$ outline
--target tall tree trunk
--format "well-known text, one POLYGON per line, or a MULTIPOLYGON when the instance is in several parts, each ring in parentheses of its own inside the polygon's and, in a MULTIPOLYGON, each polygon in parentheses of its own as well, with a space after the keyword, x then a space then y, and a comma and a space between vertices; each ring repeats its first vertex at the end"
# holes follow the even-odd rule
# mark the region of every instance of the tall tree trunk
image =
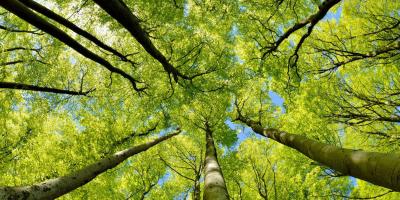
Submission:
POLYGON ((195 200, 199 200, 201 199, 200 188, 200 176, 199 176, 197 177, 196 177, 194 185, 193 198, 195 200))
POLYGON ((228 200, 229 198, 228 192, 226 186, 222 172, 218 162, 216 149, 215 148, 211 129, 206 122, 206 149, 204 169, 205 176, 204 187, 204 193, 203 200, 228 200))
POLYGON ((368 152, 357 150, 341 148, 331 145, 322 143, 312 140, 300 135, 290 134, 279 130, 268 128, 263 128, 259 123, 239 116, 239 120, 243 122, 253 129, 253 131, 261 135, 272 139, 284 145, 292 148, 300 152, 311 159, 323 164, 328 167, 346 175, 352 176, 367 181, 371 183, 391 189, 395 191, 400 191, 400 154, 388 153, 368 152))
POLYGON ((180 133, 180 131, 156 139, 150 142, 129 148, 111 155, 96 162, 68 175, 49 180, 29 186, 13 187, 0 187, 0 199, 20 200, 25 199, 53 199, 59 197, 84 185, 92 180, 100 174, 115 167, 128 158, 134 155, 147 150, 148 149, 163 141, 168 139, 180 133))

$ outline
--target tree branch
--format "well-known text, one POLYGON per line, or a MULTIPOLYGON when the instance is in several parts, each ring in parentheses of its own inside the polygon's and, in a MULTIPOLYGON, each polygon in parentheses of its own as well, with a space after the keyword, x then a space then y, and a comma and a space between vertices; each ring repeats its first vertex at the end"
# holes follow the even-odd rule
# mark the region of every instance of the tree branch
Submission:
POLYGON ((24 30, 20 30, 7 27, 3 25, 0 25, 0 29, 2 29, 10 32, 23 33, 27 33, 39 35, 43 35, 45 33, 39 33, 38 30, 34 31, 24 30))
POLYGON ((78 42, 61 30, 55 26, 39 16, 32 11, 23 4, 17 0, 0 0, 0 6, 13 13, 17 16, 40 29, 58 39, 78 52, 84 56, 100 64, 110 71, 118 74, 130 81, 135 91, 140 92, 144 91, 147 88, 138 88, 136 83, 140 82, 134 78, 121 69, 117 68, 112 65, 107 61, 98 55, 83 46, 78 42))
POLYGON ((32 0, 23 0, 21 2, 30 8, 55 21, 59 23, 73 31, 78 34, 89 40, 101 48, 105 50, 110 52, 121 59, 121 60, 125 62, 129 62, 133 65, 135 65, 134 61, 130 61, 127 57, 113 48, 104 43, 95 37, 95 36, 88 32, 80 28, 73 23, 43 6, 40 4, 32 0))
POLYGON ((176 83, 178 81, 178 77, 185 79, 188 79, 189 77, 179 72, 153 44, 145 30, 140 26, 140 22, 139 18, 132 13, 125 3, 121 0, 93 0, 98 5, 104 10, 127 30, 131 33, 131 34, 141 45, 152 57, 161 63, 164 69, 168 74, 172 74, 176 83))
POLYGON ((24 90, 41 92, 45 92, 59 94, 78 95, 86 96, 86 95, 95 90, 96 89, 92 89, 88 91, 82 92, 84 91, 73 91, 60 89, 47 87, 43 87, 32 85, 24 84, 20 83, 4 82, 0 82, 0 88, 11 89, 24 90))
POLYGON ((322 19, 333 6, 340 2, 340 0, 325 0, 319 7, 319 8, 318 12, 312 15, 306 19, 302 21, 297 23, 287 30, 272 46, 268 47, 264 47, 263 49, 269 49, 263 53, 262 58, 265 58, 267 54, 269 54, 277 50, 280 44, 286 39, 293 33, 309 24, 310 24, 308 31, 302 38, 300 43, 299 43, 297 48, 299 49, 301 45, 304 41, 311 33, 313 29, 314 26, 322 19))

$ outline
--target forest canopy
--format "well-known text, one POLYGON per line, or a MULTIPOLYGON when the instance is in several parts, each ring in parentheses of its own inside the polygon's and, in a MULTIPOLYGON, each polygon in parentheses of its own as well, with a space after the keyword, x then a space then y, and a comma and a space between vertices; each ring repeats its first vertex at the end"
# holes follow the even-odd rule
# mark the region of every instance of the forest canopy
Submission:
POLYGON ((400 68, 400 1, 390 0, 182 0, 0 0, 0 199, 207 199, 400 199, 400 68))

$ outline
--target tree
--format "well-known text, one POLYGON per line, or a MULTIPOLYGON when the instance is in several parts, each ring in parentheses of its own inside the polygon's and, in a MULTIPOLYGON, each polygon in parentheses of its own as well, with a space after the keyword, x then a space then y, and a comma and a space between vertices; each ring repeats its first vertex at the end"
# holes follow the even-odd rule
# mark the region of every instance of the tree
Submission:
MULTIPOLYGON (((187 181, 191 182, 189 188, 193 190, 192 195, 192 199, 197 200, 201 199, 201 180, 202 174, 204 167, 204 159, 203 144, 199 141, 194 140, 190 138, 184 137, 180 137, 178 141, 170 142, 168 147, 169 151, 165 152, 160 151, 159 156, 162 162, 170 169, 176 174, 183 179, 187 181)), ((180 185, 186 185, 181 183, 180 185)))
POLYGON ((110 198, 125 199, 239 199, 382 198, 393 199, 400 198, 400 159, 399 155, 400 89, 399 69, 400 39, 400 3, 395 1, 285 0, 226 0, 222 1, 178 0, 163 1, 83 0, 70 1, 52 0, 2 0, 0 4, 0 144, 0 197, 11 199, 61 198, 66 199, 110 198), (131 152, 119 157, 121 150, 131 152))
POLYGON ((205 176, 204 183, 204 199, 229 199, 229 197, 222 171, 217 158, 217 154, 212 133, 213 135, 210 125, 206 120, 204 129, 206 134, 206 148, 205 157, 204 172, 205 176))
POLYGON ((254 132, 274 140, 289 147, 293 148, 315 161, 319 162, 326 166, 343 174, 359 178, 384 187, 390 188, 397 191, 399 186, 397 179, 395 177, 399 172, 398 167, 400 159, 399 155, 393 154, 361 151, 350 149, 341 148, 311 140, 307 138, 275 129, 261 127, 260 122, 253 121, 239 114, 238 120, 246 124, 253 129, 254 132))
MULTIPOLYGON (((155 145, 179 133, 173 133, 173 134, 166 136, 161 137, 153 141, 134 147, 118 152, 112 155, 102 159, 94 163, 68 175, 49 180, 27 187, 5 187, 1 188, 0 194, 2 195, 1 198, 6 199, 49 199, 56 198, 77 188, 92 180, 98 175, 109 169, 113 168, 128 158, 134 155, 146 150, 155 145)), ((149 188, 145 188, 145 193, 144 191, 143 196, 149 191, 154 184, 152 183, 149 188)))

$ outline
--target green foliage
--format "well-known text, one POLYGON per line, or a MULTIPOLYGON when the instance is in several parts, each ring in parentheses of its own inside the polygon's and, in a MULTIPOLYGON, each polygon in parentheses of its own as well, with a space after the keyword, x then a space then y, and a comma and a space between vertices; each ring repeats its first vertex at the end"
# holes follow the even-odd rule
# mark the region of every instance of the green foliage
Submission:
MULTIPOLYGON (((178 127, 184 132, 168 142, 131 158, 82 187, 60 198, 63 199, 139 199, 143 197, 150 199, 174 199, 192 198, 194 182, 181 176, 162 161, 160 157, 186 177, 195 179, 196 175, 185 160, 178 157, 183 151, 199 168, 204 159, 205 145, 204 122, 208 121, 211 125, 221 165, 230 195, 234 199, 262 199, 265 194, 271 199, 341 199, 345 197, 371 197, 389 190, 358 180, 356 185, 349 177, 332 177, 338 174, 300 154, 269 139, 254 136, 248 129, 232 128, 238 115, 235 101, 241 108, 243 114, 269 128, 275 128, 301 135, 326 143, 349 148, 383 152, 399 153, 400 107, 399 47, 400 1, 342 1, 333 7, 327 14, 341 13, 339 18, 325 18, 319 21, 299 50, 297 66, 290 66, 290 60, 301 38, 307 31, 307 27, 298 30, 285 39, 274 52, 263 58, 263 53, 294 25, 316 13, 322 1, 308 0, 299 1, 279 0, 176 0, 164 1, 156 0, 124 1, 138 19, 157 49, 182 73, 189 76, 200 74, 191 80, 180 80, 176 83, 156 60, 115 20, 92 1, 78 1, 44 0, 39 2, 116 49, 136 64, 124 62, 69 29, 49 20, 84 46, 140 81, 139 85, 148 87, 144 93, 135 92, 127 80, 93 62, 54 38, 30 25, 4 9, 0 8, 0 24, 10 30, 0 29, 0 82, 13 82, 76 91, 87 91, 95 89, 86 96, 77 96, 22 90, 0 89, 0 186, 12 186, 27 185, 64 175, 81 168, 109 154, 155 138, 178 127), (279 106, 268 94, 272 90, 284 98, 284 106, 279 106), (152 127, 157 127, 146 135, 138 136, 152 127), (6 51, 20 46, 27 49, 6 51), (22 61, 15 64, 4 64, 13 61, 22 61), (30 32, 14 32, 10 29, 30 32)), ((384 199, 398 199, 400 194, 393 192, 380 197, 384 199)))

